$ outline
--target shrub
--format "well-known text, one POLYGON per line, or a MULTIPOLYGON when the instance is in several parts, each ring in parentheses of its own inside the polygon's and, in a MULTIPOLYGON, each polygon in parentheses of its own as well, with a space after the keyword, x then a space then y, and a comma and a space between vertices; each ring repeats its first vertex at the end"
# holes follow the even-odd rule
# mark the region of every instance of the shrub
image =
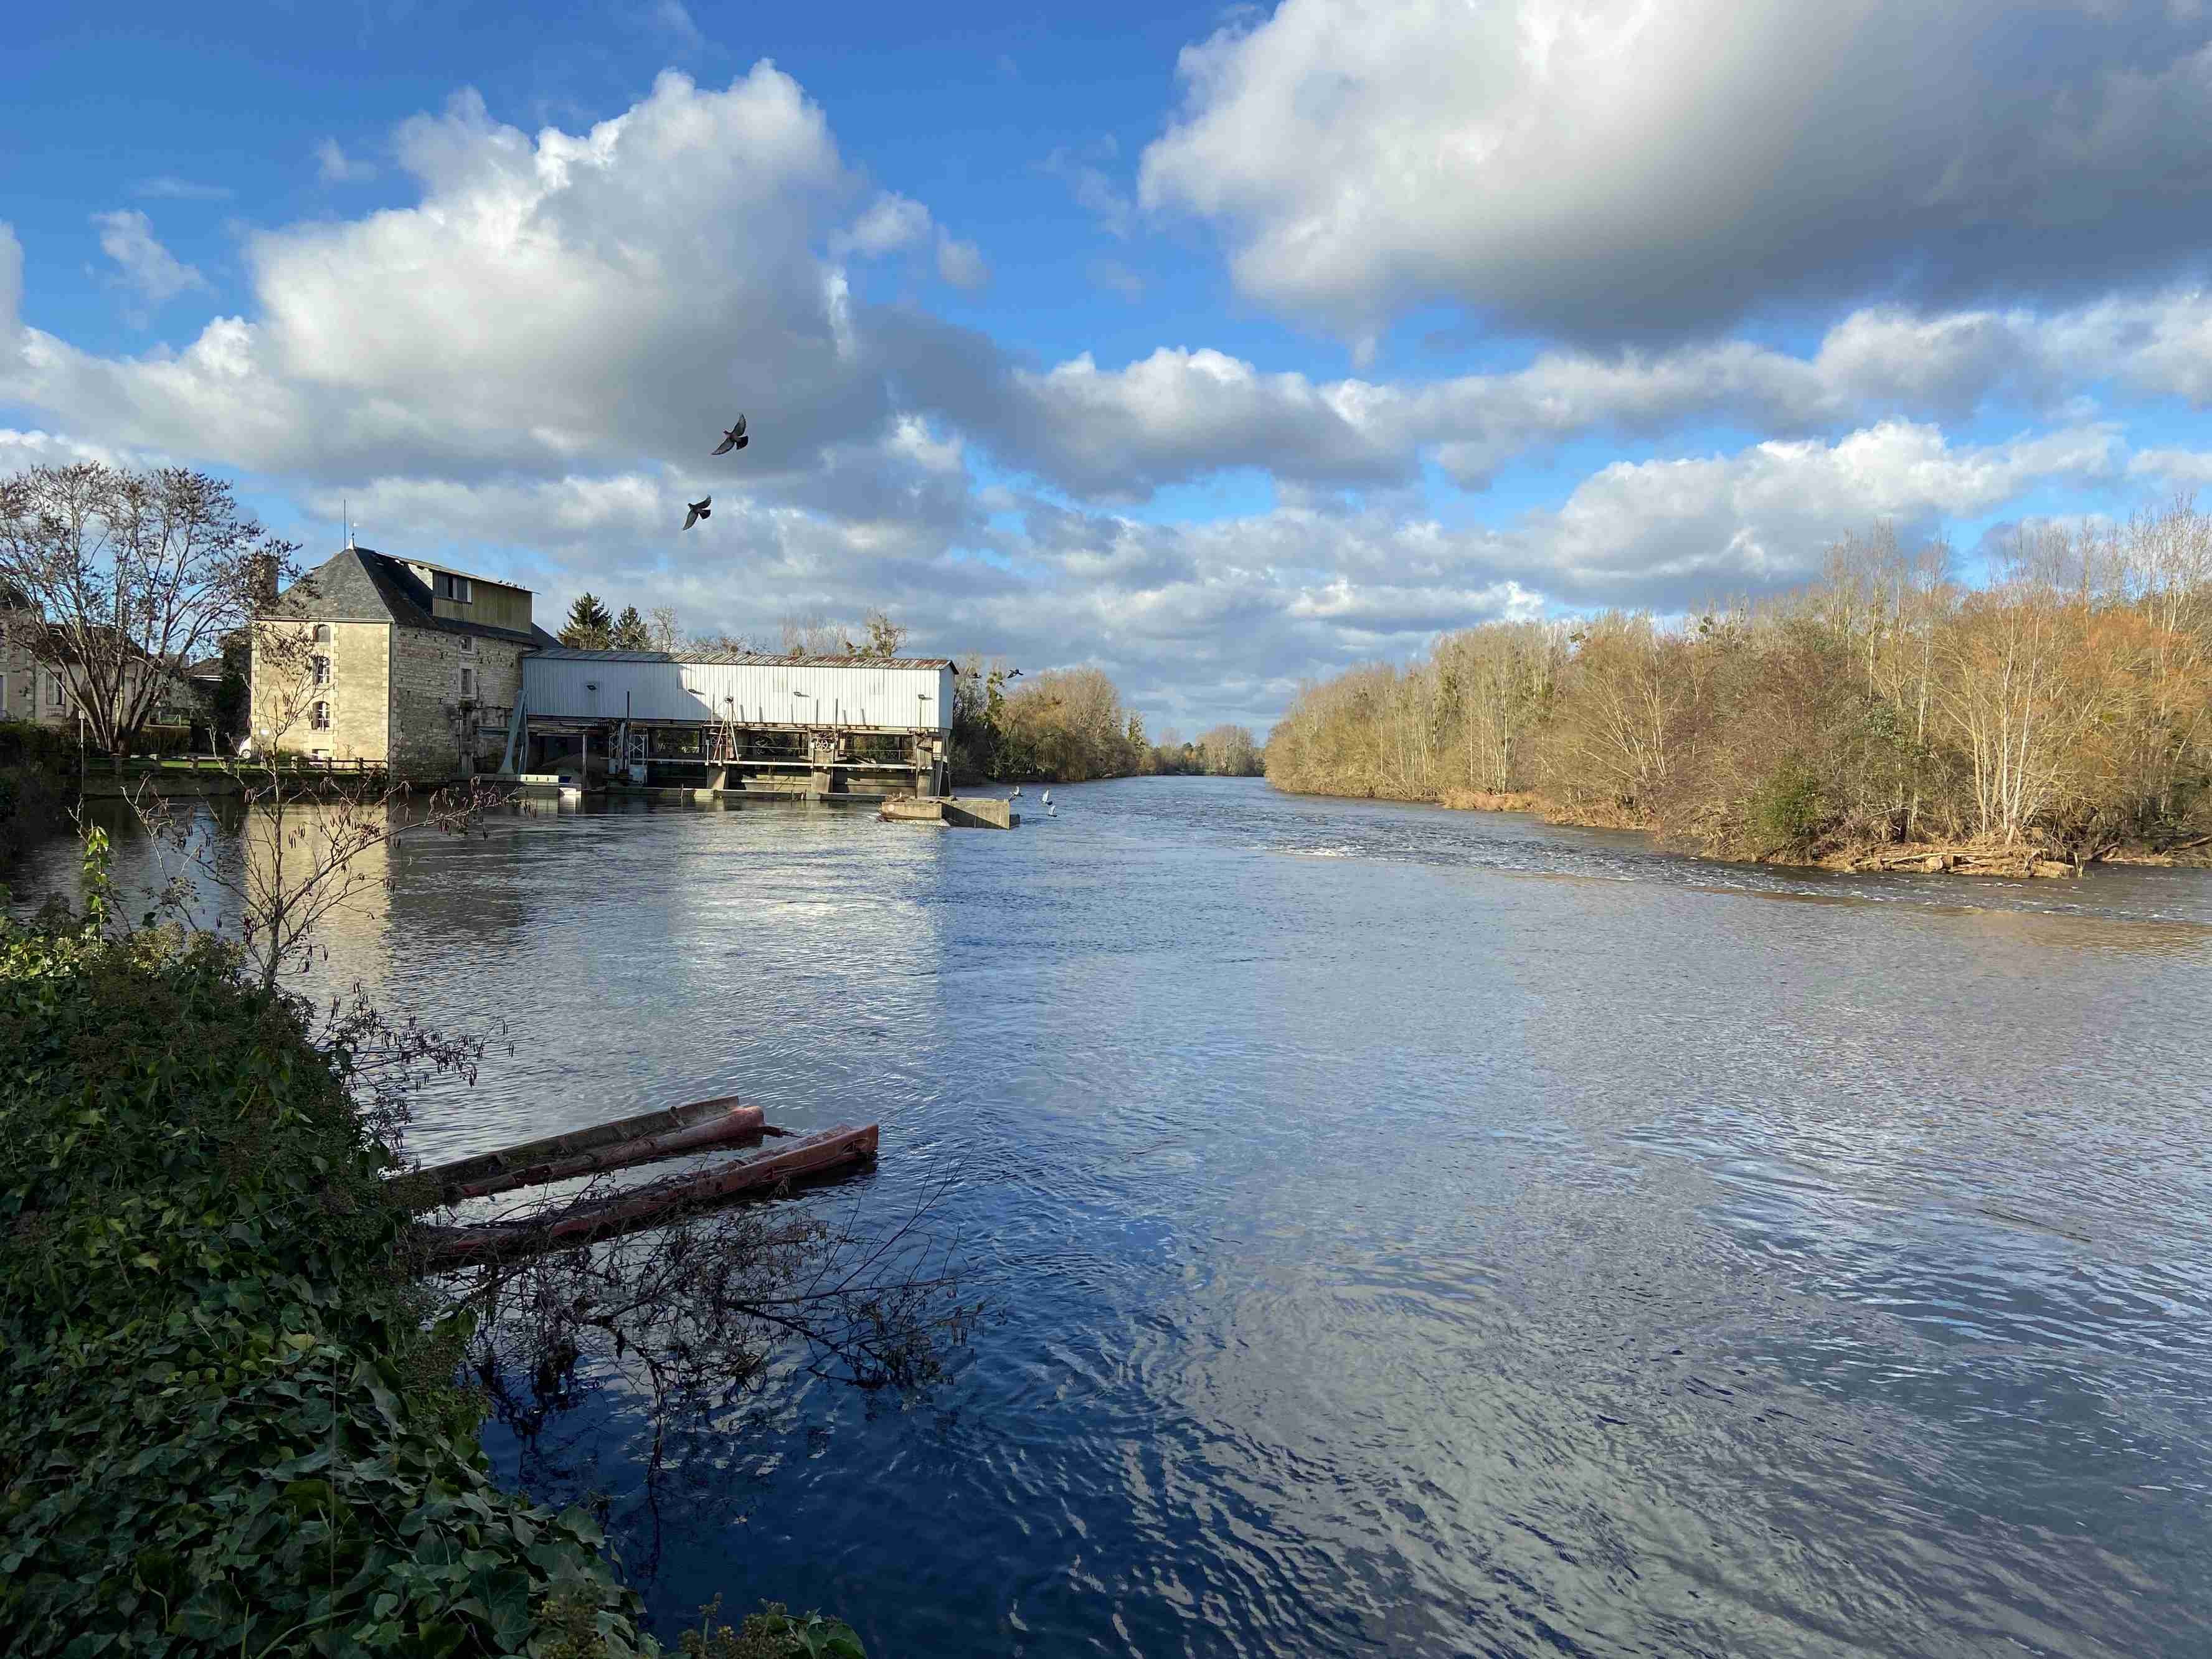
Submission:
POLYGON ((74 770, 77 758, 77 738, 74 729, 0 717, 0 767, 18 767, 46 771, 58 777, 74 770))
POLYGON ((75 733, 26 721, 0 719, 0 865, 7 862, 40 831, 59 824, 77 763, 75 733))
POLYGON ((605 1656, 637 1649, 636 1603, 599 1558, 597 1527, 580 1510, 556 1515, 492 1486, 472 1401, 449 1384, 466 1331, 456 1319, 436 1322, 398 1261, 405 1214, 382 1187, 385 1157, 345 1089, 346 1054, 318 1051, 293 1003, 241 987, 230 954, 216 941, 146 933, 124 938, 0 927, 0 1623, 15 1653, 506 1655, 532 1643, 556 1595, 605 1656))
POLYGON ((1814 845, 1829 823, 1818 778, 1794 757, 1776 769, 1753 795, 1745 815, 1760 857, 1778 852, 1801 852, 1814 845))

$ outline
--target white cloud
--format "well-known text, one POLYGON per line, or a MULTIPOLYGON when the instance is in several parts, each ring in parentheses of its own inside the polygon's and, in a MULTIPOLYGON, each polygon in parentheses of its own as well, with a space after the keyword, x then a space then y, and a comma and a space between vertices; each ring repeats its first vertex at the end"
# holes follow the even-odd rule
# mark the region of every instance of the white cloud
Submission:
POLYGON ((989 268, 981 252, 973 242, 959 240, 940 228, 938 246, 938 270, 943 280, 958 289, 972 291, 983 288, 989 281, 989 268))
POLYGON ((115 466, 145 464, 150 458, 114 450, 62 434, 35 429, 23 430, 0 428, 0 476, 33 466, 62 466, 85 461, 115 466))
POLYGON ((1515 544, 1528 562, 1518 568, 1556 596, 1588 603, 1654 605, 1673 610, 1738 590, 1771 591, 1815 574, 1820 551, 1842 532, 1886 519, 1910 529, 1991 511, 2033 486, 2101 482, 2118 476, 2120 445, 2114 432, 2100 427, 2068 429, 1989 446, 1954 447, 1933 425, 1887 422, 1852 433, 1835 443, 1769 441, 1724 458, 1614 464, 1583 481, 1556 513, 1534 515, 1499 548, 1515 544))
POLYGON ((313 153, 317 161, 319 180, 325 185, 364 181, 374 179, 378 172, 374 164, 349 157, 334 138, 325 137, 318 143, 313 153))
POLYGON ((832 239, 833 249, 854 251, 874 258, 915 246, 927 240, 933 221, 924 204, 892 191, 880 192, 853 225, 832 239))
POLYGON ((2072 405, 2086 390, 2109 383, 2119 395, 2179 398, 2212 406, 2212 293, 2185 289, 2142 299, 2110 299, 2045 317, 2015 309, 1918 316, 1895 309, 1863 310, 1839 320, 1807 357, 1738 340, 1657 352, 1547 350, 1520 369, 1413 384, 1267 373, 1218 350, 1163 348, 1118 368, 1102 368, 1087 353, 1042 373, 1006 363, 994 379, 989 343, 968 337, 925 342, 911 329, 902 344, 928 361, 908 378, 914 392, 971 429, 1002 460, 1062 488, 1110 499, 1133 499, 1228 468, 1262 468, 1285 484, 1405 486, 1425 459, 1467 489, 1483 489, 1498 470, 1594 432, 1659 441, 1686 424, 1717 422, 1792 438, 1837 434, 1884 418, 1943 422, 2006 408, 2029 418, 2079 419, 2072 405))
POLYGON ((1263 374, 1249 363, 1215 350, 1163 348, 1118 371, 1101 372, 1087 354, 1040 374, 1017 370, 1007 409, 1012 424, 1004 436, 1012 452, 1054 481, 1083 492, 1109 496, 1140 495, 1205 471, 1239 467, 1267 468, 1296 477, 1347 482, 1385 482, 1406 472, 1410 453, 1377 441, 1340 388, 1317 386, 1299 374, 1263 374))
POLYGON ((1794 297, 1837 297, 1887 289, 1942 300, 1987 289, 2067 294, 2202 258, 2197 225, 2212 203, 2212 52, 2203 26, 2148 0, 2021 7, 2003 0, 1863 0, 1845 6, 1814 0, 1505 0, 1477 7, 1461 0, 1285 0, 1264 22, 1231 25, 1180 56, 1184 109, 1141 158, 1139 200, 1215 220, 1231 238, 1236 280, 1249 294, 1356 338, 1369 337, 1409 306, 1449 299, 1502 325, 1583 338, 1664 337, 1794 297))
POLYGON ((2191 491, 2212 486, 2212 451, 2194 451, 2173 448, 2140 451, 2130 458, 2129 471, 2133 477, 2159 479, 2172 489, 2191 491))
POLYGON ((252 471, 359 476, 392 471, 566 470, 582 459, 620 467, 644 456, 688 456, 739 407, 773 392, 774 408, 756 413, 753 471, 803 464, 818 444, 881 424, 889 398, 861 356, 836 277, 815 252, 851 186, 821 113, 788 78, 764 64, 720 92, 667 73, 638 106, 579 135, 549 127, 534 137, 491 120, 473 93, 400 128, 396 149, 421 190, 416 206, 252 234, 244 248, 256 303, 252 315, 217 318, 180 352, 100 359, 32 328, 17 332, 21 360, 0 392, 118 441, 205 455, 252 471))
POLYGON ((120 210, 93 216, 93 222, 100 228, 100 246, 118 267, 118 280, 143 302, 131 308, 131 319, 143 326, 149 313, 185 291, 207 289, 209 285, 196 267, 179 262, 155 238, 146 214, 136 210, 120 210))

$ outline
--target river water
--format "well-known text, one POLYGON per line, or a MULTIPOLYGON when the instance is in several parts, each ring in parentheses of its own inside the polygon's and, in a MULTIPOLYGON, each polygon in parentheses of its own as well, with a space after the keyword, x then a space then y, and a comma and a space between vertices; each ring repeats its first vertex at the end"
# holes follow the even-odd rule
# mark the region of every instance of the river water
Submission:
MULTIPOLYGON (((376 890, 332 927, 326 969, 449 1025, 504 1017, 516 1052, 421 1103, 412 1147, 426 1159, 720 1092, 744 1092, 793 1127, 879 1121, 878 1171, 799 1200, 900 1216, 942 1188, 923 1224, 969 1265, 999 1313, 934 1398, 904 1407, 814 1384, 779 1390, 691 1470, 720 1498, 618 1534, 666 1631, 715 1591, 843 1613, 879 1655, 2201 1655, 2212 1650, 2212 876, 2153 869, 2033 884, 1787 875, 1669 858, 1637 837, 1553 830, 1524 818, 1280 796, 1254 781, 1154 778, 1056 790, 1060 813, 1011 835, 898 828, 823 808, 538 813, 495 818, 487 838, 404 843, 376 890)), ((17 872, 18 899, 67 883, 66 848, 17 872)), ((603 1431, 621 1485, 618 1413, 603 1431)))

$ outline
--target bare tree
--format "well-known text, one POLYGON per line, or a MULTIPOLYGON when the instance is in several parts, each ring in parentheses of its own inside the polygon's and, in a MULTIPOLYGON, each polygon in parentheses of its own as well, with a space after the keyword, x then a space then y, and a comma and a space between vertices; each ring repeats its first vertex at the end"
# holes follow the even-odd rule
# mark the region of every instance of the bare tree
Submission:
POLYGON ((723 631, 690 636, 680 647, 683 653, 702 658, 734 658, 772 654, 745 635, 723 631))
POLYGON ((171 691, 170 681, 187 662, 207 654, 295 574, 295 544, 276 538, 238 507, 228 483, 184 468, 131 470, 82 462, 64 467, 37 467, 0 481, 0 587, 17 592, 37 614, 32 654, 69 683, 99 748, 118 756, 128 751, 171 691))
POLYGON ((830 621, 823 613, 817 611, 782 617, 779 624, 782 654, 792 656, 819 656, 849 654, 848 629, 830 621))
POLYGON ((683 639, 677 612, 672 607, 662 606, 652 610, 647 622, 647 633, 651 650, 676 654, 681 648, 683 639))

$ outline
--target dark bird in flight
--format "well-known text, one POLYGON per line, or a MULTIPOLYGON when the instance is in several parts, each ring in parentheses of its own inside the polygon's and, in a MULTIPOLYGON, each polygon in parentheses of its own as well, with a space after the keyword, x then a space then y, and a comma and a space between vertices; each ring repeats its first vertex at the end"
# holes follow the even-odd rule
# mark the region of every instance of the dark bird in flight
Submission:
POLYGON ((689 509, 683 528, 688 530, 697 521, 711 517, 711 495, 696 502, 688 504, 689 509))
POLYGON ((1021 677, 1023 672, 1018 668, 1010 672, 1006 677, 1007 680, 1021 677))
POLYGON ((741 413, 734 425, 724 432, 721 443, 711 453, 714 455, 719 456, 745 447, 749 442, 744 416, 741 413))

